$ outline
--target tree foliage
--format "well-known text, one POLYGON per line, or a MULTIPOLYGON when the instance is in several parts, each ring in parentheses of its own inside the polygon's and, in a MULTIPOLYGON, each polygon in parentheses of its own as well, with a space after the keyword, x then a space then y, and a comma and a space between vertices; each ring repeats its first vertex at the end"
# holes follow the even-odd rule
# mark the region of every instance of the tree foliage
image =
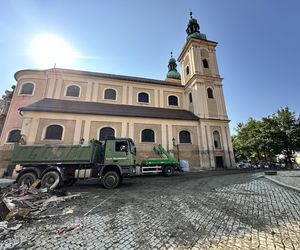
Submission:
POLYGON ((295 151, 300 150, 300 117, 296 117, 295 113, 290 111, 288 107, 281 108, 275 113, 267 117, 264 117, 260 120, 256 120, 251 118, 245 123, 238 123, 236 130, 237 134, 233 136, 233 145, 236 158, 241 158, 258 157, 260 160, 263 157, 272 157, 281 153, 285 155, 288 163, 291 163, 291 160, 295 151))

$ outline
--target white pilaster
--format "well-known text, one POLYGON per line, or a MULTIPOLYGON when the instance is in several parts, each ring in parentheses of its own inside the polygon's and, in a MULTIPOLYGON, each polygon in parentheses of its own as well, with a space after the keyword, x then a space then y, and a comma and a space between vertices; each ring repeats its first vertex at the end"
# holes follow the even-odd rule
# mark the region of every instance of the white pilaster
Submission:
POLYGON ((77 119, 76 121, 74 133, 73 144, 79 144, 81 138, 80 137, 81 131, 82 121, 81 119, 77 119))
POLYGON ((92 81, 89 80, 87 83, 87 87, 85 100, 88 101, 92 101, 92 89, 93 85, 92 81))
POLYGON ((98 96, 99 87, 99 83, 97 82, 93 82, 93 86, 92 99, 93 102, 97 102, 98 96))
MULTIPOLYGON (((36 133, 37 135, 36 131, 38 130, 39 122, 39 118, 34 118, 31 120, 30 129, 28 132, 26 139, 26 143, 29 144, 34 144, 36 139, 36 133)), ((40 139, 42 138, 37 138, 40 139)))
POLYGON ((165 124, 161 124, 162 134, 162 145, 166 150, 167 146, 167 139, 168 141, 167 134, 167 129, 165 124))
POLYGON ((127 122, 125 121, 122 122, 121 133, 121 137, 126 137, 127 126, 127 122))
POLYGON ((49 78, 47 82, 47 93, 45 94, 46 98, 53 98, 54 93, 54 89, 56 81, 56 78, 49 78))
POLYGON ((87 145, 90 139, 89 136, 90 136, 90 132, 91 120, 86 119, 85 122, 84 130, 83 135, 85 145, 86 143, 87 145))
POLYGON ((65 94, 61 92, 65 90, 62 89, 62 81, 64 80, 60 79, 57 79, 55 88, 54 97, 56 99, 60 99, 61 94, 63 95, 65 94))

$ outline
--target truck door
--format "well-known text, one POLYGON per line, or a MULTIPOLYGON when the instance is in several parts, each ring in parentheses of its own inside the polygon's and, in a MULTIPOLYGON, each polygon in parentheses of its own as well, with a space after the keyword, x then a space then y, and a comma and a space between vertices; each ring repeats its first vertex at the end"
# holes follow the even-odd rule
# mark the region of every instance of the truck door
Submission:
POLYGON ((121 166, 126 166, 130 165, 130 158, 131 154, 129 152, 129 148, 128 141, 126 140, 116 140, 115 143, 114 150, 113 161, 114 163, 118 163, 121 166))

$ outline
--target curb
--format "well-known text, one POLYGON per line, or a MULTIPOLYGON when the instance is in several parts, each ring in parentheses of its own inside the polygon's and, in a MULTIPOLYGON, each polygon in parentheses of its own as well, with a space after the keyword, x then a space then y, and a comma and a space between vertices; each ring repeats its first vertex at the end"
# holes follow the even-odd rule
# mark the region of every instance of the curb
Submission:
POLYGON ((298 192, 300 192, 300 188, 294 187, 279 181, 275 180, 270 177, 262 175, 262 176, 259 177, 264 178, 265 178, 281 186, 294 190, 298 192))

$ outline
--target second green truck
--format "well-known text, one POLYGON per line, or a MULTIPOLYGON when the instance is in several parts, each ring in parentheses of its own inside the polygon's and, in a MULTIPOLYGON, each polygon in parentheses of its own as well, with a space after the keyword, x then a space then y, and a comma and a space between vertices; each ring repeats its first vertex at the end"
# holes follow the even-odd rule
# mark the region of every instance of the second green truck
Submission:
POLYGON ((77 179, 99 178, 106 189, 116 188, 122 181, 123 177, 127 177, 146 174, 161 173, 167 176, 172 176, 175 171, 180 171, 180 166, 178 161, 159 144, 153 148, 160 157, 156 159, 144 159, 139 166, 136 162, 136 148, 132 139, 128 138, 119 138, 111 137, 102 142, 92 139, 88 145, 65 145, 61 144, 51 145, 22 145, 16 144, 13 152, 12 163, 20 165, 21 169, 18 174, 17 180, 18 186, 25 184, 30 185, 38 179, 40 179, 43 185, 53 189, 60 185, 69 185, 75 183, 77 179))

